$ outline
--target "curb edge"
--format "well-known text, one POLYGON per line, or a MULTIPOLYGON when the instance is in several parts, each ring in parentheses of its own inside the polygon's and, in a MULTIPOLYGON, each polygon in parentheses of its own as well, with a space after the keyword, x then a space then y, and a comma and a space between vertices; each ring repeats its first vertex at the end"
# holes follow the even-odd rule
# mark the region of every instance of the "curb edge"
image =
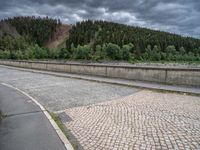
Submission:
POLYGON ((38 106, 39 106, 42 111, 46 117, 47 118, 54 129, 62 142, 67 150, 74 150, 74 149, 71 144, 67 138, 58 126, 51 116, 41 104, 35 99, 25 92, 9 84, 4 83, 0 83, 3 85, 9 87, 18 91, 29 98, 38 106))

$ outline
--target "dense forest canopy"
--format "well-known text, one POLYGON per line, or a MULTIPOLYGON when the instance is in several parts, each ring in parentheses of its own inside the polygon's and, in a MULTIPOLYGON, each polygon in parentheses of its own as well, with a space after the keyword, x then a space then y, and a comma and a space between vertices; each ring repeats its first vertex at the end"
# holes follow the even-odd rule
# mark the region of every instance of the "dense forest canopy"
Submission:
POLYGON ((152 30, 150 29, 119 24, 111 22, 101 21, 90 21, 90 20, 79 22, 72 26, 62 25, 61 21, 47 17, 42 18, 40 17, 29 16, 25 17, 17 17, 5 19, 0 21, 0 58, 7 59, 80 59, 84 59, 97 61, 102 60, 123 60, 132 62, 137 61, 200 61, 200 39, 196 39, 191 37, 182 37, 182 36, 165 32, 152 30), (69 38, 63 40, 64 46, 53 49, 45 48, 46 43, 52 41, 56 36, 62 34, 61 31, 68 36, 60 36, 69 38))
POLYGON ((179 35, 169 33, 160 31, 157 31, 145 28, 130 26, 127 25, 110 22, 102 21, 94 21, 86 20, 88 21, 84 21, 76 23, 72 28, 69 34, 69 39, 67 42, 68 48, 72 42, 75 46, 89 44, 98 45, 102 45, 105 43, 113 43, 122 46, 129 43, 132 43, 136 48, 139 52, 144 52, 146 47, 149 45, 153 46, 157 45, 161 50, 165 50, 167 46, 172 45, 174 45, 176 49, 178 49, 182 47, 184 47, 186 51, 189 51, 195 48, 196 48, 200 47, 200 40, 198 39, 193 38, 189 37, 183 37, 179 35))
POLYGON ((45 17, 41 18, 41 17, 30 16, 24 17, 20 16, 20 17, 9 18, 4 20, 3 21, 8 23, 15 27, 18 33, 26 38, 27 41, 36 43, 40 46, 44 46, 48 41, 50 37, 51 38, 59 25, 61 25, 61 21, 56 19, 48 18, 50 17, 45 17))

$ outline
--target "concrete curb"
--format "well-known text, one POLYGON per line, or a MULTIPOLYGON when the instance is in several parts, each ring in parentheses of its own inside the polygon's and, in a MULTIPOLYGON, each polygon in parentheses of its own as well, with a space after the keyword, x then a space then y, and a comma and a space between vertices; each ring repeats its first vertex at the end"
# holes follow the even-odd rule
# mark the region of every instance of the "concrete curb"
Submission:
POLYGON ((7 68, 23 71, 28 72, 44 74, 51 75, 59 77, 63 77, 67 78, 78 79, 89 81, 103 83, 118 85, 125 86, 133 87, 137 88, 153 90, 165 91, 170 92, 185 93, 195 95, 200 95, 200 89, 197 90, 199 91, 194 91, 189 88, 185 87, 171 88, 174 86, 172 85, 163 85, 164 87, 163 86, 162 88, 162 84, 155 86, 151 86, 149 85, 147 86, 139 84, 128 83, 117 81, 107 81, 99 79, 95 79, 89 78, 83 75, 82 78, 80 75, 74 74, 65 74, 61 72, 53 72, 40 70, 30 69, 15 67, 3 65, 0 65, 1 66, 7 68), (166 87, 168 86, 170 86, 171 87, 166 87))
POLYGON ((74 149, 71 144, 68 140, 64 134, 58 126, 51 116, 41 104, 35 99, 25 92, 9 84, 4 83, 0 83, 3 85, 9 87, 18 91, 29 98, 37 105, 38 105, 49 121, 55 130, 58 135, 60 139, 63 143, 67 150, 74 150, 74 149))

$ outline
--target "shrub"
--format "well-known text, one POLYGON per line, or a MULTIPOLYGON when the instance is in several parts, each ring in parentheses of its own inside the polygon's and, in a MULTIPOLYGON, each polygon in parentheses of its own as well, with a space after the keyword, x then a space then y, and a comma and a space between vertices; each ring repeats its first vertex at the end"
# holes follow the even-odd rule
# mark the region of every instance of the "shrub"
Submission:
POLYGON ((14 59, 23 59, 23 55, 22 51, 18 50, 19 51, 14 51, 10 54, 12 54, 11 58, 14 59))
POLYGON ((155 45, 153 49, 152 50, 150 45, 149 44, 145 50, 145 53, 144 53, 142 58, 145 60, 158 61, 160 61, 162 57, 160 52, 160 48, 159 50, 158 46, 155 45))
POLYGON ((122 48, 122 59, 125 60, 129 60, 131 56, 130 51, 132 50, 133 46, 128 44, 129 45, 124 45, 122 48))
POLYGON ((48 58, 48 55, 47 50, 40 47, 36 44, 32 47, 32 49, 34 53, 34 57, 38 59, 43 58, 48 58))
POLYGON ((59 53, 59 58, 67 59, 71 57, 71 55, 70 51, 66 48, 62 48, 59 53))
POLYGON ((104 58, 104 55, 103 54, 101 45, 96 45, 95 51, 96 50, 93 57, 91 58, 96 61, 104 58))
POLYGON ((171 45, 166 48, 166 51, 169 55, 169 53, 172 54, 176 54, 176 49, 174 45, 171 45))
POLYGON ((47 49, 44 49, 40 47, 36 44, 37 45, 32 45, 28 47, 26 51, 24 53, 24 57, 22 58, 27 59, 36 59, 34 58, 39 59, 44 58, 48 58, 48 53, 49 53, 47 49))
POLYGON ((34 59, 35 57, 34 50, 32 46, 28 47, 24 54, 24 59, 34 59))
POLYGON ((56 59, 59 58, 60 54, 60 51, 62 50, 55 49, 52 49, 48 50, 48 57, 52 59, 56 59))
POLYGON ((186 49, 185 51, 184 47, 182 47, 179 49, 179 53, 182 55, 185 55, 186 53, 186 49))
POLYGON ((0 50, 0 59, 9 59, 10 57, 10 51, 5 50, 5 51, 0 50))
POLYGON ((90 51, 91 53, 91 47, 88 45, 80 46, 79 44, 78 47, 75 49, 74 54, 74 58, 77 59, 87 59, 91 58, 90 51))
POLYGON ((120 47, 117 45, 112 43, 108 43, 105 48, 106 53, 108 57, 114 60, 118 60, 122 58, 122 55, 120 47))

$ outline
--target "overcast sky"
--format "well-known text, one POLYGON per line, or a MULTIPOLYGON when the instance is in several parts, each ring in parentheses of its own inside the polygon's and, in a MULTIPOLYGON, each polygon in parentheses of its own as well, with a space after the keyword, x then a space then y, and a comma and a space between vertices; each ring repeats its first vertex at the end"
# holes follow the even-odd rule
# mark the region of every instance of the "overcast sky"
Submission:
POLYGON ((22 15, 49 16, 55 18, 60 18, 64 22, 69 24, 73 24, 77 21, 88 19, 98 19, 112 21, 120 23, 151 28, 189 36, 200 38, 200 0, 0 0, 0 19, 15 16, 22 15))

